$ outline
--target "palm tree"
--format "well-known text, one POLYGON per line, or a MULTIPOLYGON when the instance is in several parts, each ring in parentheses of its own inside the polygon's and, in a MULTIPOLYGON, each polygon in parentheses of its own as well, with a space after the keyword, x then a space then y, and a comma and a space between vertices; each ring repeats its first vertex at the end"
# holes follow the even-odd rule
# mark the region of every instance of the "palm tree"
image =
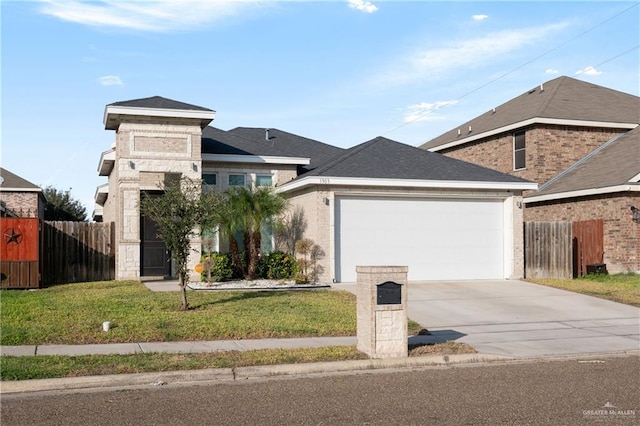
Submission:
POLYGON ((233 261, 234 251, 234 246, 237 254, 237 243, 234 236, 237 231, 241 231, 244 237, 247 265, 245 275, 247 279, 255 279, 256 277, 261 244, 261 231, 274 217, 283 213, 287 207, 287 202, 282 196, 274 192, 272 188, 260 186, 251 188, 239 187, 233 187, 226 192, 227 205, 225 214, 229 216, 225 222, 230 238, 230 249, 233 261))

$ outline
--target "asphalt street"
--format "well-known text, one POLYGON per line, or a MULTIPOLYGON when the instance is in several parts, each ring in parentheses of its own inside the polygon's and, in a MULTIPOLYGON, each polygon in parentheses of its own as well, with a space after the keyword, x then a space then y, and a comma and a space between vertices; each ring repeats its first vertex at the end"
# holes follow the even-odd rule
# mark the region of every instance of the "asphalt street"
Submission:
POLYGON ((208 424, 217 425, 429 425, 533 424, 537 425, 632 424, 640 423, 640 357, 635 355, 609 357, 505 362, 362 372, 347 372, 330 375, 191 384, 171 384, 113 391, 95 390, 16 394, 2 395, 1 416, 2 425, 178 425, 208 424))

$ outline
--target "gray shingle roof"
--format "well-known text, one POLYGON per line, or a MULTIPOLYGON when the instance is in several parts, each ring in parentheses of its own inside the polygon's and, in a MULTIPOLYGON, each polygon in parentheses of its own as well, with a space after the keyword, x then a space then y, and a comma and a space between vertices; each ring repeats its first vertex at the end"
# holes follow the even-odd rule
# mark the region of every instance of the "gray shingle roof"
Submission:
POLYGON ((545 185, 538 191, 529 195, 529 197, 534 197, 588 189, 603 188, 620 185, 628 184, 632 178, 640 174, 640 127, 614 138, 603 145, 597 150, 584 158, 545 185))
POLYGON ((263 137, 261 141, 254 138, 244 137, 238 134, 216 128, 211 126, 208 126, 203 129, 202 140, 202 154, 209 154, 247 155, 262 156, 287 156, 291 157, 295 156, 280 149, 264 138, 264 129, 263 132, 263 137))
POLYGON ((213 110, 206 108, 158 96, 116 102, 106 106, 116 106, 140 108, 163 109, 185 110, 204 111, 213 111, 213 110))
POLYGON ((343 153, 344 149, 315 140, 300 136, 277 129, 272 128, 268 129, 268 142, 266 139, 266 129, 262 128, 237 127, 229 131, 230 134, 249 140, 255 141, 261 145, 269 145, 291 157, 295 157, 310 158, 310 164, 304 171, 318 167, 336 156, 343 153))
POLYGON ((31 192, 38 191, 42 192, 42 189, 38 186, 15 174, 3 168, 0 168, 0 177, 3 179, 0 179, 0 191, 27 191, 31 192))
POLYGON ((299 177, 317 176, 392 179, 493 182, 506 183, 529 182, 523 179, 469 163, 424 150, 382 137, 376 138, 347 150, 335 159, 299 177))
POLYGON ((540 118, 585 121, 595 121, 613 123, 636 124, 640 123, 640 98, 636 96, 568 77, 563 76, 542 84, 543 90, 539 86, 495 108, 495 112, 491 110, 423 144, 421 148, 430 149, 475 135, 494 130, 533 118, 540 118), (471 126, 472 132, 467 131, 471 126), (458 136, 458 129, 462 131, 458 136))

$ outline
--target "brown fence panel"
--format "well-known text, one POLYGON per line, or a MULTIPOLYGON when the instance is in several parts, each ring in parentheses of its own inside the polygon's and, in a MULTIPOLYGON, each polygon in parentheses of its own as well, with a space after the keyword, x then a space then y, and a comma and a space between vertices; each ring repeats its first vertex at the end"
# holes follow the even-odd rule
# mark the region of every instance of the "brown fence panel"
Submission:
POLYGON ((572 229, 573 233, 574 257, 574 267, 573 276, 578 277, 587 274, 587 265, 602 264, 604 256, 604 221, 601 219, 573 222, 572 229))
POLYGON ((530 278, 552 278, 571 279, 573 275, 572 259, 572 222, 525 222, 525 277, 530 278))
POLYGON ((9 218, 3 217, 0 221, 0 233, 2 237, 0 244, 0 275, 2 288, 40 288, 41 278, 40 249, 41 251, 40 222, 38 218, 9 218))
POLYGON ((46 221, 43 227, 43 263, 44 267, 43 280, 45 284, 50 284, 110 280, 115 278, 114 233, 112 223, 97 223, 46 221))

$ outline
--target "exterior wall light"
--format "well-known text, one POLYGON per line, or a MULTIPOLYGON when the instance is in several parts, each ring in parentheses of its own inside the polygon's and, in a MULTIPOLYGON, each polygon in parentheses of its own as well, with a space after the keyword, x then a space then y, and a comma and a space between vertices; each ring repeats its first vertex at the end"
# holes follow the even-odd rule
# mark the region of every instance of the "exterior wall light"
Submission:
POLYGON ((323 203, 328 206, 330 203, 330 201, 328 197, 324 197, 323 199, 323 203))
POLYGON ((635 206, 631 206, 630 209, 632 213, 632 220, 636 223, 640 223, 640 209, 636 208, 635 206))

